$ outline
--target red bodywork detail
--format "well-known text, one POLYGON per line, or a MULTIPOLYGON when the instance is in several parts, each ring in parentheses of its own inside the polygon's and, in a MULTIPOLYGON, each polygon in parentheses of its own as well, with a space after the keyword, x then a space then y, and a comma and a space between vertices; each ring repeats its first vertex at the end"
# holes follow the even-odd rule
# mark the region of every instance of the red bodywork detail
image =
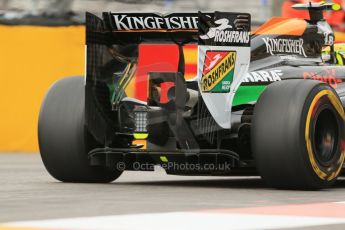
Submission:
POLYGON ((189 65, 186 61, 185 66, 185 74, 188 75, 186 74, 195 75, 196 77, 197 69, 197 64, 194 63, 190 64, 189 65))
MULTIPOLYGON (((138 65, 137 72, 135 78, 135 92, 134 97, 140 100, 146 101, 148 96, 148 72, 178 72, 179 53, 178 46, 174 44, 140 44, 139 49, 138 65)), ((196 56, 197 49, 197 45, 184 45, 185 59, 185 76, 196 76, 197 70, 197 54, 196 56)), ((175 84, 169 82, 161 84, 161 98, 160 102, 165 104, 168 100, 167 95, 167 91, 175 84)))
POLYGON ((337 78, 336 75, 336 70, 334 69, 330 69, 332 70, 325 70, 327 71, 323 74, 324 73, 319 74, 314 72, 304 72, 303 74, 303 78, 305 79, 309 79, 318 80, 328 84, 332 87, 335 88, 337 88, 339 83, 342 83, 342 79, 337 78))
POLYGON ((135 78, 135 98, 140 99, 138 100, 146 101, 148 96, 148 72, 177 72, 178 66, 179 57, 178 46, 174 44, 143 44, 139 46, 139 50, 138 65, 137 72, 135 78))

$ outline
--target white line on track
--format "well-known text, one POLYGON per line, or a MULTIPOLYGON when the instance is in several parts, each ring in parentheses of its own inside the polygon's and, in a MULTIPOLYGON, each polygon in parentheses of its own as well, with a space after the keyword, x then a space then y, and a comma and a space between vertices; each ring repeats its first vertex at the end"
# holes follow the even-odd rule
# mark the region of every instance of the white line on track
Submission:
POLYGON ((344 204, 345 206, 345 201, 341 201, 337 202, 333 202, 336 204, 344 204))
POLYGON ((267 212, 264 216, 262 207, 250 208, 250 213, 246 213, 243 209, 210 210, 190 212, 179 212, 138 214, 75 218, 33 221, 15 222, 0 224, 0 230, 7 227, 36 229, 83 230, 159 230, 163 229, 168 230, 184 230, 196 229, 200 230, 213 229, 236 229, 241 230, 246 229, 250 230, 263 229, 294 228, 323 225, 338 224, 345 224, 345 219, 344 210, 345 201, 338 202, 311 204, 276 206, 268 206, 263 208, 273 211, 274 213, 267 212), (310 209, 328 209, 321 212, 311 213, 306 212, 310 209), (289 208, 294 210, 292 215, 285 212, 289 208), (340 216, 338 212, 342 212, 340 216))
POLYGON ((261 229, 294 228, 300 227, 335 224, 345 224, 345 218, 331 218, 288 216, 264 215, 259 215, 220 213, 194 212, 173 212, 169 213, 140 214, 130 215, 105 216, 78 218, 35 221, 8 223, 0 226, 0 227, 11 227, 34 228, 44 229, 93 230, 140 230, 185 230, 196 229, 200 230, 213 229, 239 229, 237 230, 248 229, 252 230, 261 229))

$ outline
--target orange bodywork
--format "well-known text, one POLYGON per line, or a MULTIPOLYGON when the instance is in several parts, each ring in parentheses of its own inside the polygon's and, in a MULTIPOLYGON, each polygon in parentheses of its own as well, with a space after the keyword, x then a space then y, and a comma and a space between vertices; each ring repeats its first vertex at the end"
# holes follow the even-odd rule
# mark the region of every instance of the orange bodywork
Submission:
POLYGON ((304 32, 307 26, 307 22, 305 20, 297 18, 288 18, 274 17, 265 23, 256 30, 253 34, 258 35, 263 35, 261 34, 270 35, 288 35, 301 36, 304 32))

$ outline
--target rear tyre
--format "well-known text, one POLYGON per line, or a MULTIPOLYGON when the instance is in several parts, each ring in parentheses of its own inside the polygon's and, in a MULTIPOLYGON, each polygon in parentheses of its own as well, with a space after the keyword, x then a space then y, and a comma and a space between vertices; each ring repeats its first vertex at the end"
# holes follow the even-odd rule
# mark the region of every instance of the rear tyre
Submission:
POLYGON ((255 107, 251 133, 252 137, 252 148, 260 175, 269 186, 288 189, 321 189, 331 186, 337 178, 342 168, 344 161, 345 154, 344 150, 345 132, 345 127, 344 123, 345 117, 343 108, 339 98, 333 89, 327 85, 317 81, 307 80, 289 80, 270 84, 260 97, 255 107))
POLYGON ((88 160, 87 155, 88 151, 96 147, 96 143, 86 129, 84 124, 85 96, 84 79, 80 77, 72 77, 57 81, 49 90, 45 98, 40 110, 38 126, 38 136, 40 153, 44 164, 48 172, 55 178, 63 182, 89 182, 104 183, 113 181, 121 175, 120 171, 107 170, 103 167, 90 166, 88 160))

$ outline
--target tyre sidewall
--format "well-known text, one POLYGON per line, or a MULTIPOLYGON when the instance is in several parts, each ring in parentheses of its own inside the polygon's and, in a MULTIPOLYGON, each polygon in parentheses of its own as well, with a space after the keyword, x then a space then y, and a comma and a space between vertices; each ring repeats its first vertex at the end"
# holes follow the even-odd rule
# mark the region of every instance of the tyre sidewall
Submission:
POLYGON ((311 91, 307 98, 303 107, 302 113, 300 117, 300 149, 302 158, 306 165, 305 170, 306 180, 311 181, 318 187, 324 188, 332 185, 336 180, 341 170, 342 166, 344 162, 344 156, 342 143, 344 143, 345 137, 345 132, 344 121, 342 117, 331 103, 326 95, 317 100, 315 106, 312 105, 313 101, 315 102, 315 96, 321 92, 327 91, 331 93, 334 98, 336 98, 337 102, 341 105, 340 100, 335 91, 329 86, 324 84, 320 84, 311 91), (317 111, 321 107, 325 106, 325 103, 332 111, 336 118, 338 126, 338 142, 336 155, 335 155, 338 159, 333 158, 332 164, 328 167, 321 165, 316 158, 314 141, 311 134, 316 130, 313 130, 316 121, 316 117, 312 115, 310 119, 309 127, 307 127, 308 112, 311 110, 317 111), (309 137, 311 145, 311 152, 309 153, 307 146, 306 132, 309 128, 309 137))
POLYGON ((72 77, 57 81, 49 90, 42 104, 39 117, 38 134, 39 146, 42 160, 48 172, 56 179, 65 182, 108 182, 112 181, 121 175, 121 172, 116 170, 112 171, 102 167, 90 166, 87 154, 89 150, 95 148, 95 142, 91 141, 91 136, 87 131, 85 124, 85 96, 84 79, 80 77, 72 77))

